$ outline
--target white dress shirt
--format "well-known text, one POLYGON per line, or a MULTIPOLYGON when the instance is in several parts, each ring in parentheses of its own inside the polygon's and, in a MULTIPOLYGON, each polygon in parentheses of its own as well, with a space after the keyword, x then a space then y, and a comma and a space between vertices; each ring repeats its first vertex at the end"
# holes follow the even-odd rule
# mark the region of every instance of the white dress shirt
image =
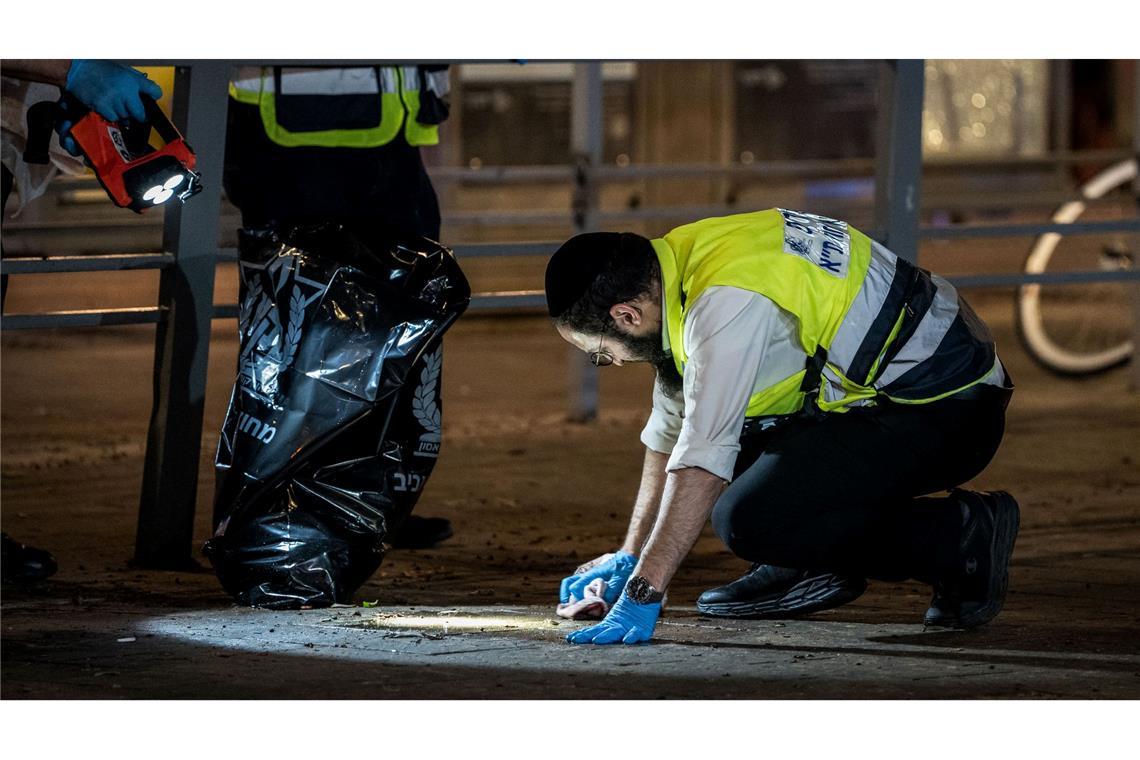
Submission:
MULTIPOLYGON (((683 381, 683 394, 672 398, 655 382, 651 415, 639 438, 649 449, 670 455, 667 466, 668 472, 697 466, 727 481, 731 480, 748 403, 752 394, 804 370, 807 357, 799 342, 797 319, 763 295, 733 286, 709 287, 692 305, 685 320, 683 337, 688 356, 683 381)), ((984 383, 999 384, 1003 375, 999 361, 984 383)), ((663 346, 669 350, 667 331, 663 331, 663 346)))

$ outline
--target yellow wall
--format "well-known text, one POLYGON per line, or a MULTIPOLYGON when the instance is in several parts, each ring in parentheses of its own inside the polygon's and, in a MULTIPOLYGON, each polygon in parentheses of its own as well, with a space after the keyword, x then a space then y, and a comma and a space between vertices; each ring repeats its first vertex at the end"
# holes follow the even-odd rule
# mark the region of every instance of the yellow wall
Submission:
POLYGON ((171 112, 171 98, 173 90, 174 80, 174 67, 138 67, 139 71, 147 75, 150 79, 158 84, 163 89, 163 97, 157 102, 165 113, 169 116, 171 112))

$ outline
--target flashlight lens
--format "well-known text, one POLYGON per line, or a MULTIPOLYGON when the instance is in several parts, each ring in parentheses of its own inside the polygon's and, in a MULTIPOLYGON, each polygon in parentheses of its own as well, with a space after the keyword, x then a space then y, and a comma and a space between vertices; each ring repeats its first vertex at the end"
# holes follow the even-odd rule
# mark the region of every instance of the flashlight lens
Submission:
POLYGON ((156 185, 147 190, 143 196, 143 200, 150 201, 155 205, 162 204, 171 198, 173 194, 172 190, 160 185, 156 185))
POLYGON ((143 199, 147 201, 151 201, 153 205, 159 205, 164 203, 172 197, 174 189, 181 185, 185 179, 185 175, 179 174, 171 177, 165 181, 163 185, 157 185, 150 188, 144 194, 143 199))

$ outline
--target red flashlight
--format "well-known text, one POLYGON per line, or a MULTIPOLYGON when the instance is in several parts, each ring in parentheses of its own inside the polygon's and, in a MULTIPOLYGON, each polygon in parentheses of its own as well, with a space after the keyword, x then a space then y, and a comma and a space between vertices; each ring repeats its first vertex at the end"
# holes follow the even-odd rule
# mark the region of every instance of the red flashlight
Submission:
MULTIPOLYGON (((97 113, 86 108, 68 95, 57 104, 51 104, 54 118, 74 120, 70 132, 105 190, 116 205, 141 213, 174 199, 184 202, 202 189, 199 173, 195 173, 196 157, 189 145, 153 99, 141 95, 146 113, 146 122, 131 121, 109 122, 97 113), (156 149, 149 143, 152 129, 165 143, 156 149)), ((29 132, 32 132, 33 114, 29 112, 29 132)), ((46 142, 42 157, 46 162, 46 142)), ((42 122, 44 118, 37 115, 34 119, 42 122)))

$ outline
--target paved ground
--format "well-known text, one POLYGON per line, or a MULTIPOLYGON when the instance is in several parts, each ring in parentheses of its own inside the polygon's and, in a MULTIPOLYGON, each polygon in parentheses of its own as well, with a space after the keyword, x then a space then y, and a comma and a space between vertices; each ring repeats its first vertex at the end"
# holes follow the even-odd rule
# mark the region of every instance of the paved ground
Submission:
POLYGON ((698 617, 689 609, 674 610, 659 628, 653 645, 633 647, 570 647, 561 638, 573 624, 553 619, 546 607, 350 608, 273 613, 239 608, 175 611, 81 599, 74 602, 19 604, 5 609, 4 697, 278 698, 303 695, 314 698, 563 698, 617 696, 628 698, 809 698, 1118 697, 1138 694, 1140 657, 1095 644, 1037 635, 1022 625, 1002 625, 974 634, 924 633, 918 624, 850 622, 853 616, 835 613, 811 621, 727 622, 698 617))
MULTIPOLYGON (((2 588, 2 697, 481 697, 549 698, 608 695, 635 697, 1140 697, 1140 470, 1136 466, 1140 405, 1122 371, 1080 383, 1051 379, 1031 365, 1012 339, 1008 295, 997 293, 972 298, 999 335, 999 348, 1018 384, 1003 450, 974 486, 1014 491, 1024 508, 1007 609, 994 623, 974 633, 924 632, 919 623, 930 593, 917 583, 874 584, 863 598, 840 610, 789 623, 725 623, 696 616, 691 606, 700 590, 733 577, 746 568, 706 533, 674 584, 671 607, 651 645, 633 648, 576 648, 560 641, 571 624, 553 619, 551 606, 559 578, 581 561, 610 549, 619 540, 642 458, 636 436, 645 417, 650 378, 642 367, 603 372, 601 420, 585 427, 562 421, 564 351, 542 318, 464 319, 448 338, 445 368, 443 456, 417 511, 451 517, 457 536, 433 551, 393 552, 357 597, 381 606, 275 613, 234 608, 209 572, 152 572, 129 568, 150 394, 151 330, 136 329, 2 336, 3 525, 6 532, 54 551, 62 566, 56 578, 33 589, 2 588)), ((220 322, 212 346, 196 541, 208 537, 212 452, 229 391, 236 351, 232 322, 220 322)), ((26 311, 35 295, 35 284, 9 292, 9 310, 26 311)))

